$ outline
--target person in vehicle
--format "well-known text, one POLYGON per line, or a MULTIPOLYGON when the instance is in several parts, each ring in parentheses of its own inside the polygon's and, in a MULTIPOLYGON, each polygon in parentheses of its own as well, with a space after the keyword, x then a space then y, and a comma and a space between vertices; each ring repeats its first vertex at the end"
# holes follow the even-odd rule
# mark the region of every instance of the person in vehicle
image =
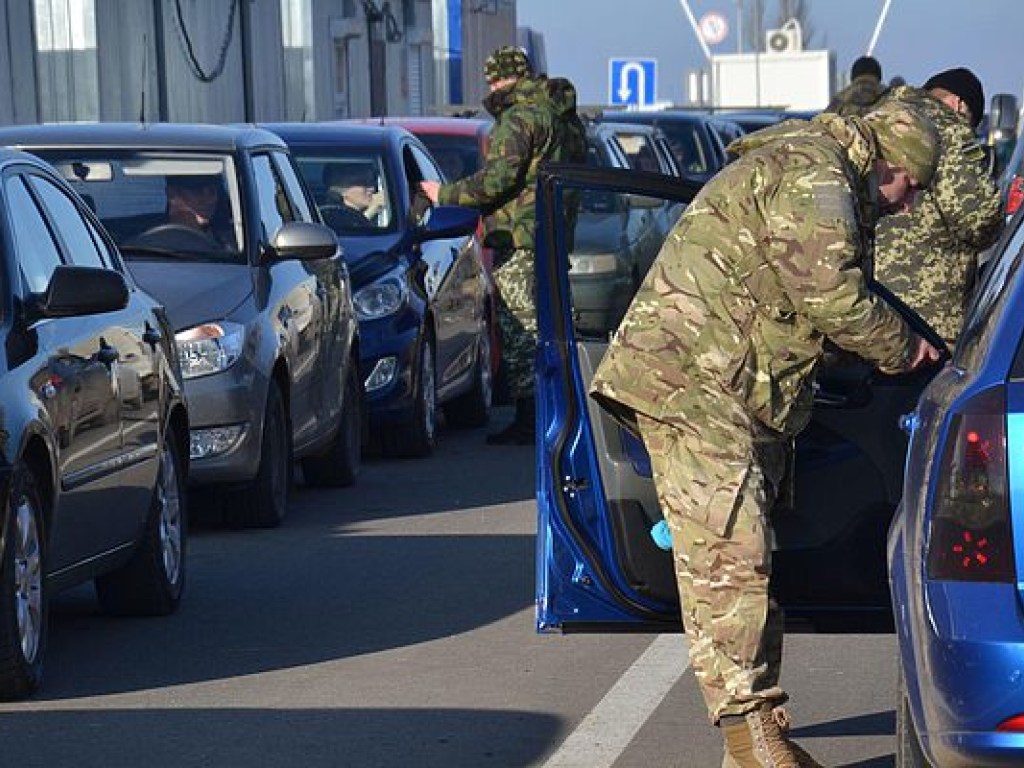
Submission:
POLYGON ((524 50, 509 45, 496 50, 486 60, 484 73, 491 93, 483 103, 495 119, 482 168, 469 177, 444 185, 425 180, 421 185, 430 202, 478 208, 483 216, 494 212, 493 226, 489 227, 487 241, 495 250, 495 281, 499 289, 498 322, 508 393, 516 403, 515 418, 507 428, 487 436, 488 444, 532 444, 535 438, 534 359, 537 340, 534 257, 535 225, 535 190, 538 168, 542 162, 584 162, 586 155, 585 129, 576 111, 576 90, 567 79, 536 76, 524 50))
POLYGON ((220 177, 216 175, 194 174, 190 175, 171 175, 166 178, 166 218, 168 224, 183 226, 202 234, 218 247, 234 247, 234 234, 231 227, 218 219, 218 214, 221 202, 222 188, 220 177))
POLYGON ((373 168, 365 163, 355 163, 345 162, 328 164, 324 171, 324 184, 326 188, 326 199, 320 209, 326 223, 336 230, 369 229, 377 226, 376 218, 386 205, 386 199, 384 193, 378 190, 377 176, 373 168))
POLYGON ((617 330, 592 381, 591 396, 642 439, 650 455, 658 500, 671 532, 678 589, 690 655, 712 722, 723 729, 727 765, 741 768, 787 768, 819 765, 786 736, 781 705, 788 697, 779 685, 783 618, 769 591, 772 531, 769 515, 788 465, 793 437, 805 427, 811 414, 813 373, 823 353, 824 338, 875 363, 885 372, 905 372, 939 358, 939 351, 913 333, 901 316, 869 292, 862 268, 877 215, 904 208, 933 177, 939 140, 929 120, 895 101, 861 118, 822 114, 809 121, 790 121, 741 137, 729 146, 739 157, 704 186, 671 232, 617 330))
POLYGON ((1005 224, 999 188, 988 172, 988 159, 985 148, 975 131, 983 115, 985 102, 982 84, 969 69, 957 68, 937 73, 920 88, 902 85, 885 96, 912 106, 931 120, 940 135, 940 155, 933 182, 912 210, 887 218, 877 229, 875 253, 875 276, 926 320, 952 349, 963 326, 965 309, 976 282, 980 254, 997 241, 1005 224))
POLYGON ((845 116, 862 115, 869 111, 887 89, 882 82, 882 71, 880 63, 872 56, 862 56, 855 60, 851 68, 851 80, 848 86, 836 94, 827 107, 826 111, 845 116))

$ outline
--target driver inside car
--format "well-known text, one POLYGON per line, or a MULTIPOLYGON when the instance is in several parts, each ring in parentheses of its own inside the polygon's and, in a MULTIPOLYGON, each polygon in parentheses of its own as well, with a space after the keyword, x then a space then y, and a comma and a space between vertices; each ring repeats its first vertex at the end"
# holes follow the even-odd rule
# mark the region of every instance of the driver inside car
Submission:
POLYGON ((222 248, 234 248, 235 237, 230 224, 220 221, 218 215, 222 192, 220 177, 213 175, 182 175, 166 177, 167 223, 187 227, 200 233, 210 239, 212 244, 222 248))
POLYGON ((376 174, 370 165, 345 162, 328 165, 324 171, 324 184, 327 190, 325 203, 321 207, 321 212, 326 223, 335 231, 344 230, 373 228, 378 226, 377 219, 386 205, 386 198, 383 192, 379 191, 376 174))

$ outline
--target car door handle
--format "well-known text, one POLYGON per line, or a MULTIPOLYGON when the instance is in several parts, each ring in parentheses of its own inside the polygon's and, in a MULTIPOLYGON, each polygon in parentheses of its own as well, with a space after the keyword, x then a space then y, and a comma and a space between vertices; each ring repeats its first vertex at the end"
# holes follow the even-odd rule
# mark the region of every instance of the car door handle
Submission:
POLYGON ((108 367, 118 361, 120 356, 118 350, 112 347, 106 346, 100 348, 96 354, 96 359, 108 367))
POLYGON ((144 342, 155 348, 162 340, 162 335, 158 330, 147 325, 142 337, 144 342))

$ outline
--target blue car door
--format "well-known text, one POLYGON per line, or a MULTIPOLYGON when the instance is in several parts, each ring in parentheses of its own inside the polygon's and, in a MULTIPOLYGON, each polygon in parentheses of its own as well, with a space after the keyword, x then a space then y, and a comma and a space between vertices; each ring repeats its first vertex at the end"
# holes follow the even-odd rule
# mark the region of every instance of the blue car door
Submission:
MULTIPOLYGON (((586 395, 589 382, 636 289, 636 253, 630 250, 627 231, 611 231, 605 211, 611 206, 648 209, 657 200, 687 204, 698 188, 696 183, 613 169, 555 166, 541 174, 538 191, 538 452, 537 625, 542 630, 630 627, 638 623, 677 627, 678 603, 671 553, 659 548, 651 534, 661 517, 644 447, 586 395)), ((796 470, 773 514, 776 536, 774 582, 790 615, 831 616, 838 610, 869 611, 882 622, 888 615, 884 538, 901 489, 906 439, 899 427, 899 416, 912 410, 930 373, 916 376, 880 376, 864 361, 831 349, 817 377, 815 418, 796 444, 796 470)), ((929 330, 907 312, 923 334, 929 330)))

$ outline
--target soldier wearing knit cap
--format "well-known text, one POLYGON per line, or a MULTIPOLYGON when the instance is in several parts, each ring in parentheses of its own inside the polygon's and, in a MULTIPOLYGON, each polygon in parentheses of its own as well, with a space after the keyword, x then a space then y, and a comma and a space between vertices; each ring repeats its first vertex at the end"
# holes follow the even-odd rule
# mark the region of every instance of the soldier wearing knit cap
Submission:
POLYGON ((934 74, 920 89, 906 85, 892 90, 884 101, 910 105, 931 119, 940 137, 940 152, 934 180, 912 210, 887 218, 878 228, 875 247, 875 276, 931 325, 950 347, 954 346, 961 330, 967 303, 975 286, 979 255, 997 241, 1004 224, 998 187, 990 176, 985 148, 974 132, 984 113, 984 91, 978 78, 967 68, 954 68, 934 74))
POLYGON ((534 365, 537 337, 534 258, 535 192, 538 169, 543 162, 584 162, 586 151, 585 130, 576 112, 576 91, 567 79, 536 76, 524 50, 508 45, 494 51, 484 63, 484 75, 491 92, 483 104, 495 119, 483 165, 476 174, 444 185, 424 181, 421 187, 431 202, 472 207, 491 215, 487 238, 495 249, 495 281, 499 289, 498 317, 505 381, 516 408, 514 420, 506 429, 487 435, 488 444, 533 444, 535 438, 534 365))
POLYGON ((813 400, 813 381, 826 339, 890 372, 907 372, 938 358, 938 351, 915 334, 897 312, 871 293, 863 269, 877 216, 908 207, 917 189, 933 179, 938 141, 931 123, 908 107, 890 103, 862 118, 823 114, 809 121, 793 120, 743 136, 728 147, 739 157, 703 186, 670 233, 614 335, 592 379, 591 396, 643 440, 649 454, 659 504, 671 533, 674 565, 690 659, 712 722, 722 729, 729 768, 810 768, 818 764, 787 736, 780 707, 788 698, 780 683, 783 617, 770 595, 772 525, 770 514, 787 467, 793 437, 808 424, 813 400))
POLYGON ((851 80, 849 85, 834 96, 825 111, 847 116, 856 116, 866 114, 886 90, 882 80, 882 70, 878 61, 870 56, 860 56, 851 66, 851 80))

